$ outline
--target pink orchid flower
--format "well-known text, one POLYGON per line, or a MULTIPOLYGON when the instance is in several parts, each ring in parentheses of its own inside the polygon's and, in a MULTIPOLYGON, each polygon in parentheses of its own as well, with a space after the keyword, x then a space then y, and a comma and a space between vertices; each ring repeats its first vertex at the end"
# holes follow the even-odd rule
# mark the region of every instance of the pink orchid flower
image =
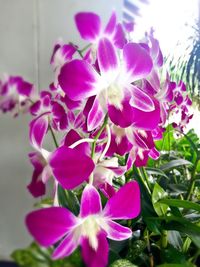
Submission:
POLYGON ((31 104, 30 99, 34 92, 34 88, 33 85, 26 81, 21 77, 17 76, 9 76, 4 78, 4 80, 0 81, 0 109, 3 113, 4 112, 12 111, 16 117, 18 115, 19 111, 28 111, 29 108, 31 104))
POLYGON ((140 212, 140 192, 138 184, 135 180, 122 186, 117 193, 107 201, 107 202, 103 210, 99 193, 92 185, 87 185, 84 190, 82 196, 79 216, 77 217, 67 209, 62 207, 55 207, 45 208, 31 212, 26 218, 26 224, 30 233, 41 246, 48 247, 55 244, 60 241, 59 245, 57 246, 52 255, 53 260, 69 256, 78 246, 80 244, 82 248, 82 256, 84 261, 88 267, 103 267, 107 266, 109 249, 107 238, 114 240, 124 240, 130 238, 132 235, 132 230, 117 223, 113 220, 124 220, 136 218, 140 212))
POLYGON ((78 30, 82 38, 83 39, 90 42, 92 44, 97 44, 102 37, 106 37, 109 38, 114 45, 119 48, 123 48, 123 47, 126 42, 126 40, 122 25, 119 23, 117 23, 116 13, 114 11, 112 14, 105 28, 103 28, 102 24, 101 19, 98 15, 92 12, 81 12, 76 14, 75 18, 75 22, 78 30))
POLYGON ((145 112, 151 112, 155 110, 155 104, 151 97, 134 84, 133 83, 146 77, 151 72, 152 66, 152 61, 148 51, 138 44, 134 43, 126 44, 123 48, 123 61, 120 61, 120 59, 115 48, 108 38, 104 37, 99 41, 97 53, 98 63, 100 70, 100 75, 95 68, 86 61, 77 59, 65 64, 62 68, 58 78, 60 86, 70 99, 77 101, 83 99, 87 99, 92 96, 95 96, 92 106, 87 119, 88 130, 90 131, 98 127, 107 113, 107 111, 112 122, 119 124, 119 126, 124 127, 124 122, 124 118, 129 117, 129 125, 125 126, 126 127, 134 123, 134 107, 145 112), (116 110, 121 112, 117 114, 116 110))

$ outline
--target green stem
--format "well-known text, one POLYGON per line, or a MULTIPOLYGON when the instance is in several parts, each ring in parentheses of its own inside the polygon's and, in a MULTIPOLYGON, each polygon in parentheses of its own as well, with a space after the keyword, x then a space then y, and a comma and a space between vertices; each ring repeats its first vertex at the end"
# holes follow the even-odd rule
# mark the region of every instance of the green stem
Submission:
POLYGON ((82 49, 78 51, 82 51, 80 52, 82 53, 86 50, 92 45, 90 44, 87 45, 82 49))
POLYGON ((55 136, 54 132, 51 126, 50 125, 49 123, 49 127, 53 140, 56 147, 57 149, 59 146, 55 136))
POLYGON ((154 267, 154 259, 153 255, 151 251, 151 246, 149 232, 147 228, 146 230, 146 234, 147 248, 149 256, 150 267, 154 267))
POLYGON ((100 129, 94 139, 94 141, 92 145, 91 156, 91 158, 94 158, 95 151, 96 145, 96 143, 101 134, 106 126, 108 121, 108 115, 106 115, 104 119, 104 121, 100 129))
POLYGON ((92 45, 90 44, 86 45, 83 49, 78 49, 76 45, 71 42, 70 43, 73 47, 74 45, 74 47, 82 59, 84 57, 82 53, 86 50, 92 45))

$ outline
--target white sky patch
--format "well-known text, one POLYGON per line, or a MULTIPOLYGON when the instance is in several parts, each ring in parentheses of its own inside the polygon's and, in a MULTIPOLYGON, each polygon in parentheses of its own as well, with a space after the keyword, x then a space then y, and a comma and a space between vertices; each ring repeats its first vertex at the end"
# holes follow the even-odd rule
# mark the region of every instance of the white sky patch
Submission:
MULTIPOLYGON (((173 53, 176 46, 179 41, 183 42, 185 39, 186 41, 189 36, 193 35, 193 31, 192 27, 194 23, 198 16, 198 0, 151 0, 150 4, 142 7, 141 13, 141 17, 137 18, 134 33, 133 31, 132 37, 137 40, 143 38, 145 32, 150 30, 151 26, 155 31, 155 37, 159 40, 160 44, 162 50, 164 55, 167 55, 173 53)), ((179 52, 181 52, 180 49, 179 47, 179 52)))

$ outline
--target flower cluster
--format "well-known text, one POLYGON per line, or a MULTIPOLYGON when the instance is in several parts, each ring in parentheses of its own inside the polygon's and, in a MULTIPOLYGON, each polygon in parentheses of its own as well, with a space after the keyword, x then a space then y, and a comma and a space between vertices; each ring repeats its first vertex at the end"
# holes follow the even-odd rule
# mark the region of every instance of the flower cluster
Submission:
POLYGON ((42 208, 27 215, 26 222, 29 231, 39 244, 45 247, 56 245, 52 256, 54 259, 66 257, 72 253, 80 243, 82 250, 82 257, 88 267, 102 267, 107 266, 109 249, 107 238, 115 240, 129 239, 133 235, 131 230, 124 221, 135 218, 140 214, 140 193, 139 186, 136 181, 124 178, 133 164, 137 167, 146 166, 149 157, 156 160, 160 157, 155 145, 155 140, 161 139, 165 125, 170 113, 181 109, 183 120, 189 120, 187 105, 190 105, 190 99, 186 94, 184 84, 171 81, 168 72, 163 78, 163 58, 159 44, 151 32, 145 42, 132 42, 129 37, 129 32, 132 28, 117 22, 116 15, 114 11, 104 28, 99 16, 89 12, 80 12, 75 17, 75 22, 81 37, 90 44, 82 49, 72 43, 66 44, 60 42, 55 44, 50 62, 53 68, 55 76, 48 89, 42 91, 37 95, 32 85, 19 77, 9 77, 0 83, 0 108, 3 112, 14 111, 15 116, 22 109, 30 113, 33 117, 30 123, 30 142, 35 150, 28 155, 34 168, 32 179, 27 188, 34 197, 44 196, 46 189, 46 183, 50 177, 54 181, 53 200, 53 207, 42 208), (60 205, 58 190, 59 186, 64 190, 73 190, 74 194, 81 191, 79 215, 75 214, 67 208, 60 205), (44 148, 44 140, 49 132, 52 136, 56 147, 52 152, 44 148), (120 176, 123 183, 120 188, 115 182, 120 176), (102 209, 101 196, 108 200, 102 209), (119 162, 120 157, 124 157, 124 165, 119 162), (58 139, 57 132, 62 138, 58 139))

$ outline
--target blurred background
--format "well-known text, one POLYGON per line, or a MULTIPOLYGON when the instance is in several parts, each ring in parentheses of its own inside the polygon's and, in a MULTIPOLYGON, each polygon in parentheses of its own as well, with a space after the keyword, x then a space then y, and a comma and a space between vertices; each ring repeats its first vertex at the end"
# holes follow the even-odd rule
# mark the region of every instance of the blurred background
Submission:
MULTIPOLYGON (((143 38, 146 32, 153 28, 155 36, 159 41, 169 69, 179 69, 174 80, 182 78, 188 81, 188 87, 195 100, 195 115, 190 127, 195 127, 196 131, 200 136, 198 107, 199 108, 200 58, 200 0, 92 0, 0 0, 0 77, 5 73, 16 75, 20 75, 41 89, 45 89, 52 81, 53 75, 49 62, 54 43, 61 37, 65 42, 71 41, 83 47, 84 43, 75 28, 73 17, 79 11, 94 11, 100 15, 105 24, 114 8, 116 10, 119 20, 135 22, 135 29, 132 35, 133 39, 139 40, 143 38), (190 70, 191 76, 187 75, 190 70)), ((31 210, 35 202, 26 190, 26 186, 29 182, 32 174, 32 168, 26 155, 31 151, 28 140, 28 123, 29 119, 26 115, 13 120, 10 114, 0 115, 0 259, 7 259, 13 250, 28 245, 31 240, 24 226, 24 218, 26 213, 31 210)))

